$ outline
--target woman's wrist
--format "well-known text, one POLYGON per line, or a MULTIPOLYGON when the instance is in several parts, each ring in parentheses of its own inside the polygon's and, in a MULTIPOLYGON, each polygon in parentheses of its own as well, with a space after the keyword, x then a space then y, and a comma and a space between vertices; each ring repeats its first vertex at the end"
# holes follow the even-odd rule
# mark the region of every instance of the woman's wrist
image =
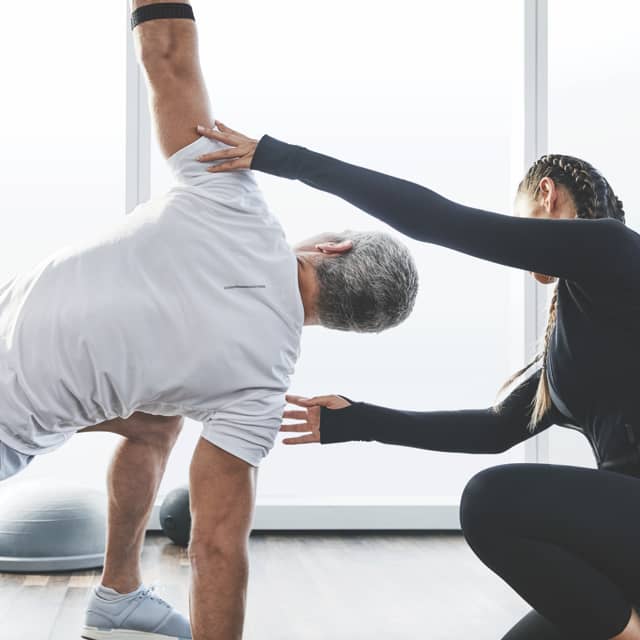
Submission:
POLYGON ((286 178, 293 179, 297 179, 297 152, 303 148, 301 147, 289 144, 265 134, 259 141, 255 150, 251 165, 251 169, 286 178))
POLYGON ((320 442, 323 444, 329 444, 353 441, 369 440, 364 433, 364 428, 366 424, 361 412, 366 403, 358 402, 354 402, 344 396, 341 396, 352 404, 342 409, 330 409, 323 407, 321 409, 320 424, 320 442))

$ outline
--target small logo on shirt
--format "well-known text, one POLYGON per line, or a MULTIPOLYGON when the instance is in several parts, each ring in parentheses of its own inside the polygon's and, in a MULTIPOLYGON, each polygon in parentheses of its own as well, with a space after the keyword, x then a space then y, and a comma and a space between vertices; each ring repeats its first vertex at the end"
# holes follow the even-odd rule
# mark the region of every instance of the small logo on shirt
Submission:
POLYGON ((260 285, 228 285, 224 287, 225 290, 232 289, 262 289, 266 288, 266 285, 262 284, 258 284, 260 285))

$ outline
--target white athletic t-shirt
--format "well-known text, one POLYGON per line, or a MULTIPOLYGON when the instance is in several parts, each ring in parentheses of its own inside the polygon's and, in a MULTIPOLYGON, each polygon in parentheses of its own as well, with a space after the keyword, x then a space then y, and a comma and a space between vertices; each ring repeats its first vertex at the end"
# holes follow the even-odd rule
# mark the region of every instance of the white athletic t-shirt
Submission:
POLYGON ((168 159, 178 182, 165 196, 140 205, 115 228, 93 242, 59 252, 28 273, 17 277, 0 288, 0 440, 24 454, 41 453, 57 448, 78 429, 138 411, 161 415, 183 415, 203 422, 203 437, 255 466, 272 448, 285 404, 284 396, 297 358, 304 316, 299 290, 296 259, 276 218, 271 214, 250 171, 211 175, 195 158, 224 146, 202 137, 168 159))

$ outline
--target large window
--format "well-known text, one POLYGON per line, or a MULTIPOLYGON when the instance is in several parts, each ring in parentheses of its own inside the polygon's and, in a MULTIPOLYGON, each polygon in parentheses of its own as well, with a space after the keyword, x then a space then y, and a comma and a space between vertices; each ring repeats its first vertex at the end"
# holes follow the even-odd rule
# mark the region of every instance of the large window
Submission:
MULTIPOLYGON (((218 5, 196 0, 202 59, 216 117, 254 136, 268 134, 430 186, 453 199, 503 212, 511 211, 514 187, 522 171, 523 117, 525 2, 457 0, 449 3, 401 1, 393 3, 330 0, 318 6, 285 0, 218 5)), ((25 31, 7 30, 0 42, 3 65, 5 94, 0 122, 0 209, 3 226, 0 280, 28 267, 62 245, 72 243, 119 219, 125 212, 125 132, 135 130, 135 94, 126 95, 125 2, 101 10, 101 29, 78 29, 77 17, 84 14, 84 4, 73 0, 61 6, 38 4, 39 18, 25 31)), ((410 242, 423 279, 415 314, 401 327, 378 336, 349 335, 308 327, 292 389, 299 394, 338 393, 383 405, 420 410, 490 406, 503 379, 522 362, 523 313, 522 274, 436 247, 410 242)), ((579 155, 599 166, 625 203, 630 226, 640 226, 637 175, 640 44, 634 32, 640 13, 634 2, 611 0, 604 12, 597 1, 549 0, 549 150, 579 155)), ((290 448, 278 444, 261 469, 259 502, 388 504, 456 502, 466 480, 483 466, 525 459, 522 445, 501 456, 466 456, 360 444, 290 448)), ((302 185, 261 175, 259 179, 272 210, 279 216, 291 242, 323 229, 383 229, 381 224, 336 199, 302 185)), ((53 454, 40 457, 21 478, 56 475, 102 487, 114 436, 79 436, 53 454)), ((154 141, 149 153, 143 134, 138 147, 129 145, 128 185, 145 183, 146 169, 130 164, 137 147, 141 164, 150 162, 151 194, 163 193, 172 182, 154 141)), ((564 430, 552 429, 548 455, 553 462, 594 465, 585 439, 564 430)), ((189 458, 201 429, 191 422, 175 449, 160 494, 186 481, 189 458)), ((22 24, 19 7, 5 7, 6 24, 22 24)))
MULTIPOLYGON (((388 3, 364 1, 328 2, 317 5, 280 0, 250 4, 225 4, 223 24, 242 24, 242 45, 235 31, 222 26, 219 7, 202 2, 195 5, 200 29, 201 57, 216 116, 231 126, 256 136, 266 133, 429 186, 457 200, 508 213, 512 202, 512 131, 519 114, 513 112, 514 94, 522 90, 522 18, 519 3, 461 1, 433 4, 399 0, 390 12, 388 3)), ((489 406, 509 370, 509 338, 522 330, 512 319, 508 269, 431 246, 410 242, 421 273, 421 290, 414 315, 401 327, 378 336, 360 336, 307 327, 292 390, 300 394, 337 393, 383 405, 424 410, 489 406)), ((261 468, 259 501, 275 498, 318 501, 349 497, 370 502, 410 498, 429 502, 443 499, 455 503, 467 479, 479 469, 498 462, 523 460, 522 447, 500 457, 449 455, 375 445, 349 444, 329 447, 276 447, 261 468)), ((383 225, 332 197, 288 181, 258 176, 271 207, 280 218, 291 243, 321 230, 382 229, 383 225)), ((171 182, 155 145, 152 160, 152 192, 161 193, 171 182)), ((186 477, 184 470, 172 465, 166 486, 186 477)), ((181 441, 185 455, 198 433, 196 429, 181 441)))

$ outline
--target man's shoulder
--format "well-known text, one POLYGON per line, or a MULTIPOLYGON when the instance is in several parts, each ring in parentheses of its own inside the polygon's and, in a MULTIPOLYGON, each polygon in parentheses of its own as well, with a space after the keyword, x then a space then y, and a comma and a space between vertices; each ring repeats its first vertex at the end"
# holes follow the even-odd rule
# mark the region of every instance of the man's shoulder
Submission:
POLYGON ((224 145, 216 141, 201 137, 172 155, 168 160, 169 167, 178 185, 198 188, 204 195, 208 193, 219 194, 231 191, 241 194, 260 192, 259 188, 252 171, 248 170, 229 172, 214 173, 207 171, 208 165, 197 160, 199 156, 224 149, 224 145))

